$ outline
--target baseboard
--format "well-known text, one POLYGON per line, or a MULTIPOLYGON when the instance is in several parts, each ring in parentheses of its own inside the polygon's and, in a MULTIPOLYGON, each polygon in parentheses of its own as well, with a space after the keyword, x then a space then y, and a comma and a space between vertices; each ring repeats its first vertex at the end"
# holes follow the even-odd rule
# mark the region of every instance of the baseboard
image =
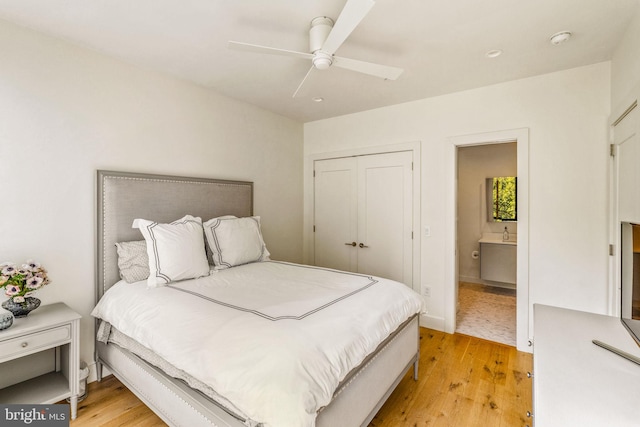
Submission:
POLYGON ((466 283, 483 285, 496 287, 510 289, 516 289, 516 284, 506 283, 500 282, 488 281, 473 277, 459 276, 459 282, 463 282, 466 283))
POLYGON ((440 331, 444 331, 444 318, 432 316, 428 314, 420 314, 420 326, 423 327, 432 329, 440 331))
POLYGON ((459 275, 458 280, 460 282, 470 283, 479 284, 484 284, 483 280, 480 279, 475 277, 465 276, 459 275))

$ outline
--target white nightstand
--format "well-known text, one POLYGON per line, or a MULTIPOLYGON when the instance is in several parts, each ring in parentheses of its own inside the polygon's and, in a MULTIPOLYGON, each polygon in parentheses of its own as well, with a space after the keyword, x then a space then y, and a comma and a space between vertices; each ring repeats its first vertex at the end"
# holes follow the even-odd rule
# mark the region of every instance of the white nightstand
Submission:
POLYGON ((70 397, 72 419, 76 419, 79 387, 79 323, 81 316, 62 303, 40 306, 25 318, 16 318, 10 328, 0 331, 0 403, 16 403, 51 404, 70 397))

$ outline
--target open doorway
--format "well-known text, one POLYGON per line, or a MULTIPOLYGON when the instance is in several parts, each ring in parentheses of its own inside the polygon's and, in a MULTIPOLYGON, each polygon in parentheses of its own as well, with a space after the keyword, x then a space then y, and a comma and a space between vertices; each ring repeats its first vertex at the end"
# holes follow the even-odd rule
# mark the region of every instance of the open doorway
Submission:
POLYGON ((516 314, 516 342, 518 351, 532 352, 532 310, 529 303, 529 211, 528 201, 529 181, 528 156, 529 132, 527 128, 516 129, 451 137, 447 139, 449 143, 446 154, 447 183, 445 215, 447 219, 445 234, 445 293, 444 330, 449 333, 454 333, 456 329, 456 319, 458 306, 459 258, 462 254, 458 247, 457 213, 458 209, 457 187, 458 177, 458 149, 462 147, 517 142, 517 233, 516 314))
POLYGON ((503 143, 488 144, 457 147, 457 202, 458 284, 456 320, 456 332, 516 347, 517 216, 517 141, 503 143))

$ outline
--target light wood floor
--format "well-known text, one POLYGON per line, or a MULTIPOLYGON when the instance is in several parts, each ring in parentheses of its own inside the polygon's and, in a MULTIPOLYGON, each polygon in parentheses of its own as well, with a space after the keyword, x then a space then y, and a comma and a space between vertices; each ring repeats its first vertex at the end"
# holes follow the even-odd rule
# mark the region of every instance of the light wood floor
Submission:
MULTIPOLYGON (((532 355, 527 353, 517 352, 515 348, 459 334, 451 335, 421 327, 420 373, 418 382, 412 379, 412 372, 408 373, 371 423, 369 427, 416 427, 420 426, 509 427, 524 426, 531 423, 525 414, 531 409, 531 381, 525 373, 532 370, 532 355)), ((163 426, 163 422, 143 404, 114 377, 109 377, 100 383, 95 382, 88 385, 88 397, 79 404, 77 419, 71 422, 71 427, 96 426, 163 426)))

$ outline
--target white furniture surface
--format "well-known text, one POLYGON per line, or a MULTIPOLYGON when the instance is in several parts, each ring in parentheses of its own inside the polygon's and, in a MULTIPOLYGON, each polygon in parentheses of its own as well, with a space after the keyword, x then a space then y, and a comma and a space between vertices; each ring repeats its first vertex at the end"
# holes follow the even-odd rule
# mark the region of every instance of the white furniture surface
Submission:
POLYGON ((480 278, 484 280, 515 284, 517 281, 517 243, 514 241, 507 241, 482 239, 479 240, 480 246, 480 278))
POLYGON ((592 340, 596 339, 636 356, 640 356, 640 350, 623 326, 619 318, 536 304, 534 308, 535 341, 534 346, 534 409, 533 414, 536 427, 579 426, 583 427, 610 426, 623 427, 640 425, 640 366, 593 344, 592 340))
POLYGON ((37 404, 50 404, 69 398, 71 405, 71 418, 76 419, 79 387, 79 321, 81 316, 62 303, 41 306, 26 317, 14 319, 14 323, 10 328, 0 331, 0 376, 2 384, 0 390, 0 402, 6 404, 30 403, 37 404))

